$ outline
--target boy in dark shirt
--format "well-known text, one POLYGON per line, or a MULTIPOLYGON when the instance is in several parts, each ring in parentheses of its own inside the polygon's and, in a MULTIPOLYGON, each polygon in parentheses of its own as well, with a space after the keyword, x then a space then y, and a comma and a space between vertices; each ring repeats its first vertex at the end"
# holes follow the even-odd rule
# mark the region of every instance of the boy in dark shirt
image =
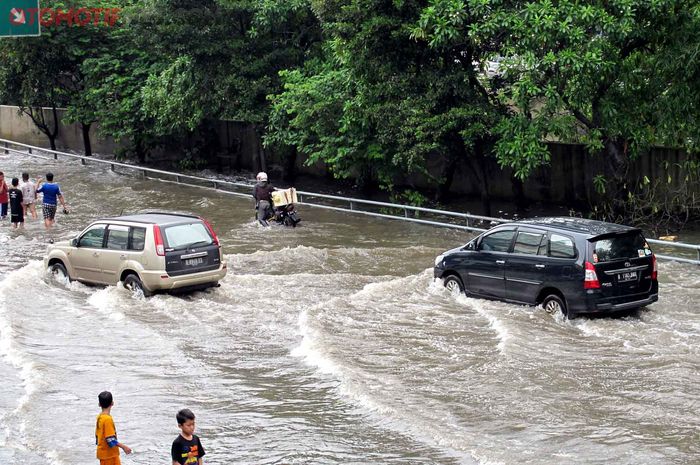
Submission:
POLYGON ((206 454, 198 436, 194 435, 195 425, 195 415, 188 409, 182 409, 177 413, 176 417, 181 433, 173 442, 171 450, 172 465, 180 465, 191 464, 202 465, 202 457, 206 454))
POLYGON ((19 178, 13 178, 11 182, 12 187, 8 191, 10 207, 10 215, 13 228, 23 227, 24 220, 22 203, 23 201, 23 196, 22 191, 18 188, 19 184, 19 178))

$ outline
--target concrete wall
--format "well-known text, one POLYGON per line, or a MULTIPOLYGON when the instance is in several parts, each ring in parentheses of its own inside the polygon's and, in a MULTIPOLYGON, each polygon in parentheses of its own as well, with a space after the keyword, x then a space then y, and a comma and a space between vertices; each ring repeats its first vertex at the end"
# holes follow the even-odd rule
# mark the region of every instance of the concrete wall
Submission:
MULTIPOLYGON (((0 137, 32 145, 48 148, 50 147, 48 137, 41 132, 27 115, 20 113, 18 107, 12 106, 0 105, 0 137)), ((61 121, 66 111, 59 108, 58 112, 59 120, 59 131, 56 143, 58 150, 83 150, 82 130, 79 124, 63 124, 61 121)), ((111 138, 97 137, 97 125, 93 125, 90 130, 92 147, 93 152, 109 154, 114 152, 118 146, 111 138)), ((46 121, 53 121, 51 109, 44 109, 46 121)))
MULTIPOLYGON (((544 201, 572 206, 583 205, 596 200, 593 185, 594 176, 603 172, 603 158, 589 156, 582 145, 551 143, 549 148, 552 155, 550 165, 538 169, 522 186, 522 194, 528 201, 544 201)), ((235 121, 219 121, 214 128, 220 147, 219 153, 202 154, 212 166, 223 172, 234 172, 242 170, 256 172, 262 168, 259 154, 262 148, 254 125, 235 121)), ((651 180, 671 174, 673 184, 679 185, 684 182, 678 165, 688 157, 682 150, 655 148, 631 164, 629 176, 633 179, 647 175, 651 180), (667 162, 670 167, 668 174, 663 167, 667 162)), ((0 137, 42 147, 49 147, 48 138, 37 129, 29 117, 19 113, 17 107, 0 105, 0 137)), ((482 164, 489 178, 489 195, 493 198, 512 200, 519 195, 514 189, 510 169, 501 169, 494 158, 489 158, 482 164)), ((457 166, 451 191, 457 194, 480 196, 480 188, 466 162, 457 166)), ((82 136, 79 124, 61 124, 56 146, 60 150, 83 150, 82 136)), ((97 124, 90 129, 93 153, 112 154, 119 146, 113 139, 98 136, 97 124)), ((273 173, 279 180, 288 163, 285 159, 288 154, 266 152, 264 169, 273 173)), ((295 164, 299 173, 317 176, 327 176, 327 171, 323 165, 305 166, 303 157, 298 157, 295 164)), ((149 161, 158 162, 178 161, 186 149, 175 151, 155 150, 149 161)), ((430 187, 430 183, 425 177, 413 176, 405 182, 418 188, 430 187)), ((437 176, 442 170, 441 160, 429 160, 429 171, 437 176)), ((59 120, 64 116, 65 110, 58 110, 59 120)), ((47 117, 51 117, 47 108, 47 117)))

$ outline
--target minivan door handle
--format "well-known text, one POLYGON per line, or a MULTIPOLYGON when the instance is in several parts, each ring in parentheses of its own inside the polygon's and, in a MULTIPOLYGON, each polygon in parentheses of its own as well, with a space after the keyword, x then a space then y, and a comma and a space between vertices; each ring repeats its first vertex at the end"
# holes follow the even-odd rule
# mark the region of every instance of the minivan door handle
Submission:
POLYGON ((541 269, 545 268, 546 265, 542 264, 536 264, 535 267, 541 269))
POLYGON ((100 255, 100 253, 98 252, 93 252, 93 256, 95 257, 99 257, 100 255))
POLYGON ((496 262, 494 263, 499 264, 505 264, 505 260, 496 260, 496 262))
POLYGON ((120 260, 126 260, 127 258, 128 257, 124 254, 122 254, 119 256, 120 260))

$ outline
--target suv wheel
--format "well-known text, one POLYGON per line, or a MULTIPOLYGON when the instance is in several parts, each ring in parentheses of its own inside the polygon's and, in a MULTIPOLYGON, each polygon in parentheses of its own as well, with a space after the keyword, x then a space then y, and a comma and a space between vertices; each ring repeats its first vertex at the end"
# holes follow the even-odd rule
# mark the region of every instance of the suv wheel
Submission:
POLYGON ((459 294, 465 292, 461 280, 457 276, 453 275, 449 275, 445 277, 443 283, 445 288, 452 294, 459 294))
POLYGON ((543 303, 543 307, 547 313, 554 314, 560 311, 566 317, 568 312, 566 305, 562 299, 558 296, 554 294, 550 294, 544 299, 543 303))
POLYGON ((149 297, 152 293, 147 290, 138 276, 134 274, 129 274, 125 279, 122 285, 136 295, 140 294, 145 297, 149 297))
POLYGON ((49 267, 49 272, 53 278, 62 282, 70 281, 70 278, 64 265, 60 262, 56 262, 49 267))

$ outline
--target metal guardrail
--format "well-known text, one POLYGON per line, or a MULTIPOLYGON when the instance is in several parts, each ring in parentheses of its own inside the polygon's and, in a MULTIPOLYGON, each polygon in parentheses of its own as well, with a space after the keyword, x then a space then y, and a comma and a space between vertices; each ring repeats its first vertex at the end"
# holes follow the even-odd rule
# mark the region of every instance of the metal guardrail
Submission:
MULTIPOLYGON (((298 203, 318 208, 367 215, 375 217, 406 221, 420 224, 479 232, 485 231, 489 228, 478 227, 485 223, 496 224, 513 221, 509 219, 477 215, 405 205, 302 191, 297 191, 298 203), (304 198, 319 199, 337 204, 336 205, 305 201, 304 198), (415 216, 420 214, 433 215, 434 219, 422 219, 415 216), (366 206, 380 211, 358 210, 358 206, 366 206), (337 206, 338 202, 348 207, 337 206), (402 211, 402 215, 391 213, 402 211), (463 224, 449 221, 462 221, 463 224)), ((141 177, 195 187, 215 190, 226 194, 250 198, 251 184, 214 179, 173 172, 68 153, 25 144, 5 139, 0 139, 4 147, 0 148, 7 154, 14 153, 50 160, 58 160, 59 156, 80 160, 82 165, 93 164, 108 165, 111 171, 121 168, 138 172, 141 177), (246 189, 245 193, 224 189, 246 189), (18 150, 11 147, 22 147, 27 150, 18 150), (41 152, 51 156, 40 155, 41 152)), ((647 239, 649 243, 659 245, 663 248, 675 248, 695 251, 696 259, 676 255, 656 254, 657 258, 700 265, 700 245, 647 239)))

